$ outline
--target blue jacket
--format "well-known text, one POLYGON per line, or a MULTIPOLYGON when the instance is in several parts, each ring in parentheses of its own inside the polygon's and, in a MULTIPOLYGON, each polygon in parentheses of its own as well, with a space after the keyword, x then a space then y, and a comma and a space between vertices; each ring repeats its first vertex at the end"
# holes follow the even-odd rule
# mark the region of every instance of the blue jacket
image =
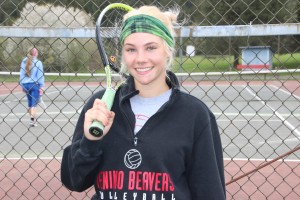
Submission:
POLYGON ((44 73, 43 66, 42 62, 35 57, 33 57, 32 66, 30 72, 30 77, 26 75, 26 65, 27 57, 26 57, 22 60, 20 70, 20 84, 22 85, 26 83, 34 83, 38 84, 40 88, 43 87, 44 87, 44 73))
POLYGON ((75 191, 83 191, 94 185, 96 192, 92 199, 140 199, 144 199, 187 200, 226 200, 226 194, 224 176, 223 154, 220 136, 214 115, 203 102, 195 97, 180 91, 177 79, 173 73, 169 72, 170 79, 168 83, 172 90, 171 97, 146 123, 135 136, 134 131, 135 118, 130 106, 130 97, 139 93, 134 89, 133 78, 129 77, 126 84, 120 88, 117 92, 112 109, 116 114, 113 124, 108 134, 101 141, 91 141, 85 138, 83 132, 84 113, 92 106, 95 98, 101 98, 104 91, 97 92, 92 96, 83 109, 76 126, 71 144, 64 149, 61 167, 61 180, 68 189, 75 191))

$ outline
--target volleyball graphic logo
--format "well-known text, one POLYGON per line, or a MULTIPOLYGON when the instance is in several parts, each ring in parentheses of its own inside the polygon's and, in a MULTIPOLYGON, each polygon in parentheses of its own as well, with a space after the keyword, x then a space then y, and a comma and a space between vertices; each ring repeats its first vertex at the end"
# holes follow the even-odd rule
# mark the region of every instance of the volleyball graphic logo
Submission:
POLYGON ((135 149, 133 149, 129 150, 125 155, 124 160, 125 165, 130 169, 134 169, 138 168, 142 161, 142 157, 139 151, 135 149))

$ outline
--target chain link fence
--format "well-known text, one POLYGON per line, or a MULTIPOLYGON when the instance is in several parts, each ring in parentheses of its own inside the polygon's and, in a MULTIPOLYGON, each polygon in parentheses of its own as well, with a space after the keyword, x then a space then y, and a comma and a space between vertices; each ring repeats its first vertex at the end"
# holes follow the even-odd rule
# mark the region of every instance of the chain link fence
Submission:
MULTIPOLYGON (((183 90, 203 100, 210 108, 216 116, 221 134, 224 156, 227 199, 241 200, 246 199, 287 199, 291 200, 300 199, 300 155, 299 151, 300 131, 300 0, 226 0, 203 0, 187 1, 120 1, 135 7, 145 4, 157 5, 161 7, 180 6, 181 12, 180 21, 185 23, 177 31, 176 43, 177 53, 173 66, 173 70, 179 78, 183 90)), ((68 191, 60 182, 60 164, 63 149, 69 144, 81 109, 90 96, 97 91, 104 88, 103 82, 104 78, 100 59, 95 40, 95 21, 101 11, 106 5, 116 1, 100 1, 96 0, 80 1, 37 0, 33 1, 13 0, 5 0, 0 3, 0 76, 1 80, 0 91, 0 130, 0 199, 90 199, 93 193, 93 189, 80 193, 68 191), (45 93, 38 109, 38 127, 29 127, 26 97, 19 84, 20 63, 30 45, 36 47, 39 52, 39 58, 44 64, 46 82, 45 93)))

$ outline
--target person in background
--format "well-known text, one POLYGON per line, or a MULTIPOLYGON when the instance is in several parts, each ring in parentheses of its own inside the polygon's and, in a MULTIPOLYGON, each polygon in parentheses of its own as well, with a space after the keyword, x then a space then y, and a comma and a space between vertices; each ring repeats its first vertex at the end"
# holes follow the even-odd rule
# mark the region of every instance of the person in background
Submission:
POLYGON ((180 86, 177 78, 170 68, 175 52, 174 27, 177 23, 178 9, 172 9, 165 11, 153 6, 143 6, 127 13, 124 17, 120 38, 122 46, 122 71, 128 73, 129 77, 126 81, 117 91, 112 110, 108 110, 104 102, 100 100, 104 92, 103 90, 94 94, 85 105, 81 113, 75 129, 71 144, 64 149, 61 166, 61 179, 64 186, 71 190, 80 192, 94 186, 96 192, 92 199, 126 199, 203 200, 226 200, 226 195, 224 175, 223 153, 221 139, 215 117, 208 107, 199 99, 180 90, 180 86), (89 133, 89 128, 94 120, 101 121, 104 125, 103 136, 96 137, 89 133))
POLYGON ((27 52, 27 56, 22 60, 20 67, 20 84, 23 90, 26 94, 28 103, 28 112, 30 117, 30 121, 29 125, 32 126, 37 126, 36 109, 37 106, 39 102, 40 95, 44 94, 43 93, 44 83, 44 74, 43 65, 41 61, 37 58, 38 56, 38 50, 35 48, 29 48, 27 52))

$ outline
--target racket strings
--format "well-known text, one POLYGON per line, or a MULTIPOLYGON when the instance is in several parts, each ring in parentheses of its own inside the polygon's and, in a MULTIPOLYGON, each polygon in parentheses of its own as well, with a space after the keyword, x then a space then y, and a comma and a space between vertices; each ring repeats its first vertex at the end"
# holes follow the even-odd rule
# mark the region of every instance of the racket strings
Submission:
POLYGON ((119 38, 121 32, 121 28, 123 16, 125 13, 124 11, 117 9, 112 9, 105 14, 105 18, 103 22, 100 27, 100 32, 104 49, 108 58, 108 60, 110 63, 114 71, 118 72, 120 71, 121 61, 122 50, 119 38), (111 57, 113 57, 113 62, 110 62, 111 61, 111 57))

